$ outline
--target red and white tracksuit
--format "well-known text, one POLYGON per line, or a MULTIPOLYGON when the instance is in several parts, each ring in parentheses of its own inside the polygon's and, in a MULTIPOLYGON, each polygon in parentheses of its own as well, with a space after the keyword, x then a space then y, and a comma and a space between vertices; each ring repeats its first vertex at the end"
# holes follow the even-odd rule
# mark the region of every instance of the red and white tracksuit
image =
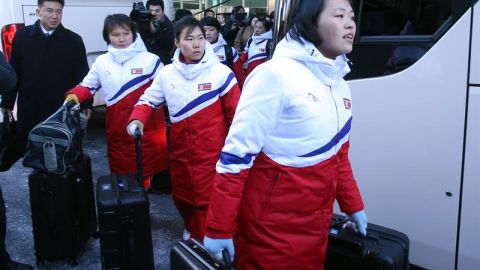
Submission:
MULTIPOLYGON (((239 56, 240 56, 238 52, 232 46, 232 58, 233 62, 231 68, 239 84, 240 89, 242 88, 242 84, 239 83, 244 81, 246 77, 246 72, 243 68, 243 64, 240 60, 239 56)), ((220 32, 217 40, 215 43, 211 44, 215 55, 216 55, 221 63, 228 66, 226 52, 225 47, 227 43, 224 39, 222 34, 220 32)))
POLYGON ((352 213, 363 209, 363 203, 353 175, 348 156, 349 139, 352 117, 352 107, 350 89, 342 77, 350 70, 345 56, 340 56, 335 60, 327 59, 308 41, 303 45, 291 39, 284 39, 277 45, 273 59, 253 71, 246 81, 229 134, 216 168, 216 175, 206 222, 207 230, 206 235, 212 238, 230 238, 234 235, 236 267, 243 270, 272 269, 278 270, 305 269, 323 269, 330 221, 334 200, 337 200, 343 212, 352 213))
POLYGON ((268 49, 267 50, 268 41, 272 39, 272 32, 271 30, 259 35, 254 34, 247 42, 247 45, 244 52, 240 54, 240 62, 243 63, 244 72, 244 76, 241 80, 239 79, 242 86, 247 76, 259 65, 267 61, 269 56, 267 55, 268 49))
MULTIPOLYGON (((138 34, 136 40, 128 48, 118 49, 108 46, 108 52, 98 57, 87 75, 79 85, 71 90, 67 94, 73 93, 79 97, 80 102, 90 99, 98 90, 102 94, 107 105, 106 116, 106 124, 108 155, 110 170, 114 173, 137 173, 135 144, 134 139, 126 133, 126 129, 130 115, 139 98, 150 84, 163 66, 161 60, 155 55, 147 52, 142 40, 138 34)), ((150 176, 160 171, 167 169, 167 149, 165 121, 163 111, 158 111, 144 129, 144 135, 142 139, 142 155, 144 176, 150 176)))
POLYGON ((233 118, 240 94, 236 79, 231 70, 219 62, 210 45, 207 41, 205 45, 205 55, 198 63, 186 64, 178 48, 174 56, 173 63, 163 68, 137 104, 129 120, 137 119, 146 124, 154 110, 160 108, 165 102, 168 107, 171 122, 169 155, 173 197, 174 201, 184 220, 186 228, 194 239, 202 240, 205 232, 204 222, 209 201, 210 193, 215 173, 215 165, 219 157, 229 127, 233 118))

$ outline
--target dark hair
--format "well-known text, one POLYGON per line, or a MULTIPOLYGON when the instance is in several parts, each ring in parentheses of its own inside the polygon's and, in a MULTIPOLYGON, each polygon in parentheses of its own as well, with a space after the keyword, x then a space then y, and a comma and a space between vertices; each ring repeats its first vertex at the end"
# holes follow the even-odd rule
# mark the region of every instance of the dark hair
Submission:
POLYGON ((39 8, 41 6, 42 6, 44 2, 56 2, 60 3, 63 8, 65 3, 64 0, 38 0, 37 4, 39 8))
POLYGON ((137 30, 135 24, 130 18, 130 17, 124 14, 113 14, 107 16, 104 21, 104 27, 102 32, 103 38, 107 44, 111 43, 109 39, 109 34, 113 29, 114 27, 119 26, 123 27, 124 29, 129 28, 132 32, 134 42, 135 41, 137 34, 137 30))
POLYGON ((212 17, 205 17, 200 21, 203 26, 210 26, 215 27, 217 31, 219 31, 221 27, 219 22, 216 18, 212 17))
MULTIPOLYGON (((297 41, 303 43, 300 38, 303 38, 308 41, 312 43, 316 46, 320 45, 322 41, 318 33, 317 29, 317 25, 318 19, 320 15, 324 9, 325 5, 325 0, 318 0, 314 1, 308 0, 298 0, 293 2, 291 7, 288 13, 286 23, 286 28, 290 35, 292 39, 297 41)), ((347 1, 352 5, 351 0, 347 1)))
POLYGON ((259 17, 257 15, 253 14, 249 16, 248 25, 251 25, 251 23, 255 17, 256 18, 259 19, 259 17))
POLYGON ((194 31, 197 26, 201 30, 204 37, 205 37, 205 32, 201 23, 197 19, 192 16, 186 16, 175 22, 174 27, 175 38, 177 42, 178 41, 180 40, 180 36, 182 32, 186 27, 187 31, 188 29, 187 34, 188 35, 194 31))
POLYGON ((272 20, 276 19, 275 18, 275 11, 271 11, 268 17, 272 20))
POLYGON ((206 14, 210 12, 212 12, 215 16, 215 12, 211 9, 208 9, 204 10, 204 17, 206 17, 206 14))
POLYGON ((270 29, 271 31, 271 24, 267 19, 263 18, 259 19, 258 19, 256 23, 260 23, 258 22, 262 23, 267 33, 270 29))
POLYGON ((242 8, 244 11, 244 7, 240 5, 233 7, 232 12, 231 11, 232 15, 235 15, 239 13, 242 8))
POLYGON ((308 0, 298 0, 291 4, 293 4, 290 9, 288 15, 287 14, 286 26, 292 39, 297 41, 303 43, 300 38, 304 38, 306 40, 311 42, 315 45, 320 45, 322 42, 317 30, 317 22, 321 12, 323 11, 325 4, 325 0, 318 0, 314 1, 308 0))
POLYGON ((193 16, 192 12, 190 10, 186 9, 178 9, 175 11, 174 20, 177 21, 186 16, 193 16))
POLYGON ((163 0, 147 0, 146 4, 146 8, 148 9, 150 5, 157 5, 161 6, 163 12, 164 10, 164 4, 163 0))

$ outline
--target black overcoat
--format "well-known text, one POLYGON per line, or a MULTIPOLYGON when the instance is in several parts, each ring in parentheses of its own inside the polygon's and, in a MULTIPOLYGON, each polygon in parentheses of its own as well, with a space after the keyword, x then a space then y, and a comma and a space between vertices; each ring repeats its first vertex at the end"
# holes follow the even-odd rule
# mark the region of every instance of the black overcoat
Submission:
POLYGON ((0 107, 12 110, 18 93, 17 110, 17 132, 19 139, 25 142, 31 129, 38 123, 44 120, 54 112, 63 104, 65 92, 78 84, 82 80, 89 70, 85 48, 81 36, 59 25, 50 36, 46 36, 40 28, 40 23, 38 20, 34 25, 28 26, 18 31, 13 40, 10 64, 16 70, 18 81, 16 87, 3 96, 0 107))

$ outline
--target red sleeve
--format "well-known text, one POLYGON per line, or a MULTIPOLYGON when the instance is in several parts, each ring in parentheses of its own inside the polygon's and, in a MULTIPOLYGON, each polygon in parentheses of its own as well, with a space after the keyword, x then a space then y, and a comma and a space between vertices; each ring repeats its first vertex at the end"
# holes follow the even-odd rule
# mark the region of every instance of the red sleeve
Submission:
POLYGON ((88 88, 80 85, 78 85, 76 86, 65 93, 65 97, 69 94, 75 94, 78 98, 80 103, 84 102, 93 98, 93 96, 88 88))
POLYGON ((232 238, 234 232, 236 227, 236 223, 237 215, 241 199, 242 199, 244 184, 248 174, 249 170, 245 170, 235 174, 226 173, 222 174, 216 174, 214 180, 212 192, 210 199, 206 223, 206 235, 213 238, 232 238))
POLYGON ((245 81, 246 75, 246 71, 243 67, 243 65, 240 59, 233 63, 232 69, 234 73, 238 83, 240 90, 243 88, 243 82, 245 81))
POLYGON ((229 128, 231 124, 232 123, 236 108, 237 107, 240 96, 240 89, 238 85, 239 84, 235 84, 225 95, 221 97, 222 102, 227 121, 228 125, 229 128))
POLYGON ((362 200, 361 195, 356 182, 354 178, 351 166, 348 156, 349 146, 349 141, 340 149, 340 155, 341 159, 339 169, 339 173, 337 181, 337 187, 336 198, 342 212, 349 214, 359 211, 365 208, 362 200))
POLYGON ((134 120, 138 120, 144 124, 144 126, 146 126, 150 118, 150 117, 155 110, 155 109, 147 105, 143 104, 141 105, 139 105, 135 106, 132 112, 128 121, 128 123, 129 123, 134 120))

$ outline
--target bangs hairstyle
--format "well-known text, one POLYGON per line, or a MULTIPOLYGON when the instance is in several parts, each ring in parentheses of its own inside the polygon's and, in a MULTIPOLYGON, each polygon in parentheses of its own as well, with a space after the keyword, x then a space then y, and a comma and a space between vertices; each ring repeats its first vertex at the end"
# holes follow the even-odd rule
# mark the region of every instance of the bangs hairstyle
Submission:
POLYGON ((219 31, 220 27, 221 27, 219 22, 216 18, 212 17, 205 17, 201 20, 201 24, 204 26, 210 26, 216 28, 217 31, 219 31))
POLYGON ((267 19, 263 18, 259 19, 258 19, 256 23, 256 24, 261 23, 262 23, 265 29, 265 32, 267 32, 271 30, 271 24, 267 19))
POLYGON ((198 27, 201 31, 203 35, 204 38, 205 36, 205 31, 203 28, 202 24, 195 18, 191 16, 186 16, 175 22, 174 26, 174 30, 175 36, 176 41, 180 41, 180 36, 184 29, 188 29, 186 34, 189 35, 198 27))
POLYGON ((137 30, 135 24, 130 18, 130 17, 124 14, 111 14, 113 15, 109 15, 105 18, 103 31, 102 32, 103 38, 108 45, 111 43, 109 39, 109 33, 117 26, 119 26, 125 29, 127 29, 131 30, 133 37, 133 41, 135 41, 137 36, 137 30))
POLYGON ((324 8, 325 4, 325 0, 296 0, 290 5, 292 5, 287 16, 286 25, 291 38, 301 43, 303 43, 300 38, 302 38, 312 43, 317 46, 321 44, 322 41, 318 33, 317 28, 317 22, 320 15, 324 8))
POLYGON ((64 0, 38 0, 37 2, 37 6, 40 7, 42 6, 44 2, 58 2, 62 7, 63 8, 65 3, 64 0))

